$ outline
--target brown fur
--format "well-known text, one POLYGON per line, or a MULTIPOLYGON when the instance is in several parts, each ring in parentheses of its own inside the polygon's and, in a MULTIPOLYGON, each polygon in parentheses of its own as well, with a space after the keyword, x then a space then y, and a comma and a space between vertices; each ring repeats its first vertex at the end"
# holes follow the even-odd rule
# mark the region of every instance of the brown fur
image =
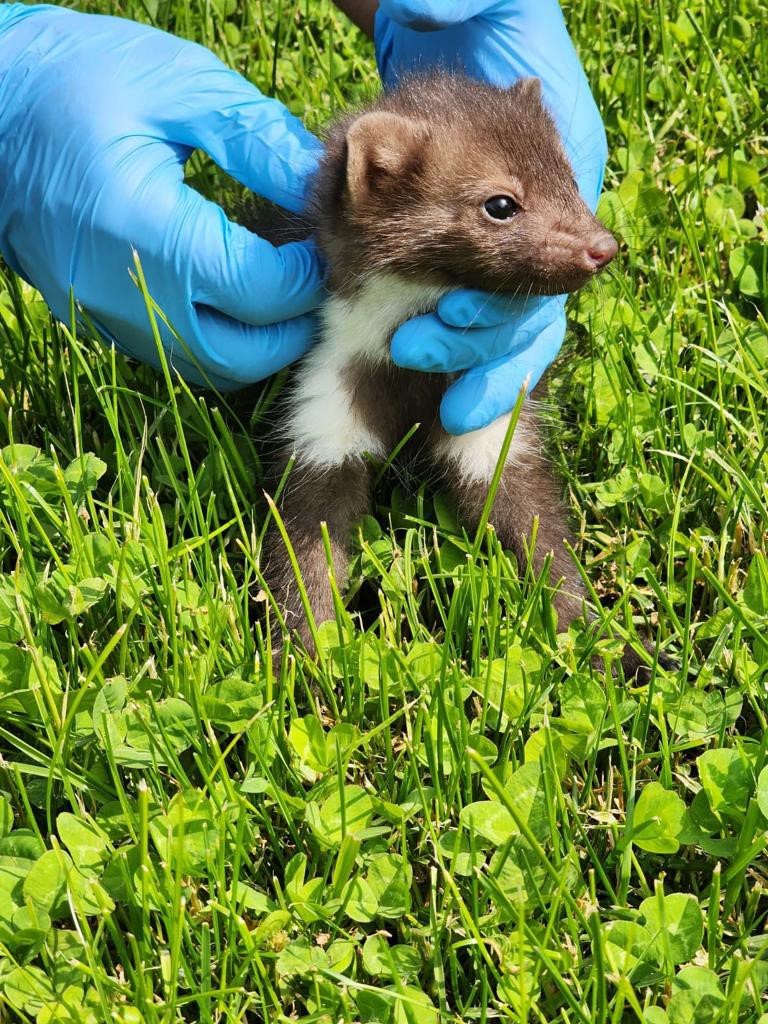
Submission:
POLYGON ((582 200, 555 127, 541 100, 538 79, 528 79, 505 91, 457 76, 440 75, 425 79, 411 79, 381 97, 366 113, 352 115, 331 129, 309 214, 330 264, 330 290, 348 294, 357 290, 362 269, 367 274, 386 270, 423 281, 426 275, 446 285, 479 287, 489 292, 555 294, 580 288, 593 273, 574 262, 575 251, 609 236, 582 200), (481 214, 484 199, 506 193, 519 201, 523 212, 513 223, 493 224, 481 214))
POLYGON ((385 448, 391 450, 404 438, 417 422, 422 427, 415 439, 416 444, 434 442, 443 434, 439 418, 439 405, 447 386, 453 378, 440 374, 421 373, 403 369, 392 363, 372 368, 365 360, 354 360, 348 368, 346 374, 355 407, 359 411, 372 433, 383 441, 385 448))
MULTIPOLYGON (((575 544, 562 500, 562 489, 542 455, 539 423, 531 406, 524 406, 517 427, 525 436, 528 450, 517 457, 513 465, 505 466, 495 498, 490 518, 502 545, 515 553, 519 565, 526 566, 530 552, 533 570, 539 574, 547 557, 551 555, 550 580, 553 585, 562 584, 552 598, 560 629, 564 629, 583 613, 586 591, 564 543, 575 544), (532 540, 532 528, 536 519, 535 544, 532 540)), ((459 515, 469 529, 475 529, 479 523, 488 494, 486 487, 464 481, 454 473, 446 473, 447 486, 457 501, 459 515)))
MULTIPOLYGON (((613 243, 581 199, 554 125, 541 100, 538 84, 531 79, 505 91, 453 76, 439 75, 404 83, 363 112, 349 116, 331 130, 308 216, 329 263, 329 291, 353 298, 368 276, 384 272, 424 283, 474 287, 506 294, 559 293, 577 288, 597 270, 584 256, 585 248, 613 243), (512 223, 491 223, 482 211, 484 198, 500 194, 513 196, 521 208, 512 223)), ((335 617, 319 523, 327 522, 337 583, 345 585, 352 528, 369 506, 369 475, 366 463, 358 457, 325 472, 306 462, 299 451, 280 506, 316 621, 335 617)), ((582 613, 586 592, 563 543, 570 535, 559 486, 542 456, 535 407, 525 404, 518 426, 527 443, 514 464, 506 466, 490 517, 501 540, 525 564, 533 519, 539 518, 532 566, 539 572, 548 554, 552 557, 551 582, 564 581, 554 599, 561 630, 582 613)), ((390 451, 417 422, 421 424, 417 443, 438 466, 468 528, 477 526, 487 497, 488 484, 465 479, 441 456, 439 443, 445 436, 439 418, 439 404, 452 376, 418 373, 357 358, 345 370, 353 407, 373 435, 390 451)), ((269 535, 265 575, 291 629, 296 629, 309 651, 314 647, 292 570, 276 530, 269 535)))
MULTIPOLYGON (((354 459, 333 469, 322 471, 297 459, 288 477, 281 498, 280 513, 288 533, 302 576, 302 580, 317 624, 335 617, 325 547, 319 523, 326 522, 335 576, 339 589, 343 591, 347 580, 350 542, 353 526, 369 508, 369 472, 366 464, 354 459)), ((287 628, 298 633, 307 649, 314 650, 314 644, 306 618, 297 581, 280 534, 274 525, 267 534, 264 555, 264 574, 272 593, 283 612, 287 628)), ((284 465, 291 458, 291 452, 285 452, 284 465)), ((278 630, 275 636, 279 648, 278 630)))

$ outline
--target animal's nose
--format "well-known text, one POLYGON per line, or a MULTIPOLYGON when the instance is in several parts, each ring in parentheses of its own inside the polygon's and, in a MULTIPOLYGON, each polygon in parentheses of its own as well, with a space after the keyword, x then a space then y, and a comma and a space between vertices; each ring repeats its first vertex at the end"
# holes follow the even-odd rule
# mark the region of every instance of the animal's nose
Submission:
POLYGON ((606 266, 616 255, 618 248, 616 240, 613 236, 606 232, 598 238, 593 239, 590 243, 587 249, 588 258, 594 263, 595 270, 599 270, 606 266))

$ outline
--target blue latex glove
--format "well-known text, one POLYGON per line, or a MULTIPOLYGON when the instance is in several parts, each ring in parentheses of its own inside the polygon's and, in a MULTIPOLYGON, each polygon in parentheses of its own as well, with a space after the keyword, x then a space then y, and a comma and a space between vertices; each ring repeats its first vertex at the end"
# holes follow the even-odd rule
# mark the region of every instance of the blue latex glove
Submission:
POLYGON ((70 320, 69 290, 103 334, 125 351, 157 366, 158 358, 142 296, 129 276, 134 267, 132 247, 138 252, 152 296, 184 340, 193 359, 163 326, 163 342, 172 362, 187 379, 227 388, 262 378, 301 356, 313 340, 314 318, 309 314, 322 298, 321 269, 312 245, 292 244, 276 248, 226 219, 223 211, 183 183, 183 165, 195 147, 206 151, 222 168, 257 193, 293 211, 301 210, 306 180, 316 167, 321 145, 281 104, 265 97, 203 47, 124 19, 78 14, 55 6, 0 5, 0 251, 11 267, 41 291, 57 318, 70 320))
MULTIPOLYGON (((375 26, 376 55, 383 82, 390 86, 400 74, 436 66, 460 70, 496 85, 507 86, 521 77, 536 76, 542 80, 543 96, 557 122, 584 198, 594 211, 600 190, 607 151, 604 129, 585 76, 567 32, 557 0, 380 0, 375 26)), ((440 410, 445 429, 457 435, 484 426, 513 407, 523 384, 533 388, 560 348, 565 334, 565 296, 503 302, 484 293, 463 290, 448 294, 438 303, 437 313, 409 321, 394 335, 392 357, 402 366, 423 370, 452 371, 469 370, 447 390, 440 410)))

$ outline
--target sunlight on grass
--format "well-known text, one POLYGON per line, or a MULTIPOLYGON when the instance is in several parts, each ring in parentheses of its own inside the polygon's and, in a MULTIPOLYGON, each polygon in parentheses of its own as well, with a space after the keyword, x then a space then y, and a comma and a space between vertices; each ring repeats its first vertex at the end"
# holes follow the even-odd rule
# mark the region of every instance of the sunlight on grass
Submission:
MULTIPOLYGON (((318 628, 317 660, 292 647, 275 670, 270 633, 276 611, 262 584, 259 555, 269 509, 263 493, 279 379, 223 400, 123 359, 82 333, 52 323, 39 295, 0 265, 0 1020, 66 1024, 288 1021, 405 1024, 479 1021, 672 1024, 767 1023, 768 563, 768 264, 766 260, 768 40, 758 0, 639 4, 592 0, 565 9, 606 122, 612 154, 599 214, 624 242, 617 266, 570 305, 570 336, 550 386, 551 454, 570 493, 583 571, 601 604, 596 621, 557 635, 546 580, 522 574, 489 529, 467 537, 444 494, 381 472, 374 514, 359 525, 349 607, 318 628), (680 667, 626 682, 618 662, 624 642, 642 635, 674 654, 680 667)), ((377 88, 370 46, 324 2, 264 0, 246 6, 220 0, 92 0, 79 8, 128 15, 203 42, 318 128, 338 108, 377 88)), ((206 194, 236 202, 239 189, 196 156, 188 176, 206 194)))

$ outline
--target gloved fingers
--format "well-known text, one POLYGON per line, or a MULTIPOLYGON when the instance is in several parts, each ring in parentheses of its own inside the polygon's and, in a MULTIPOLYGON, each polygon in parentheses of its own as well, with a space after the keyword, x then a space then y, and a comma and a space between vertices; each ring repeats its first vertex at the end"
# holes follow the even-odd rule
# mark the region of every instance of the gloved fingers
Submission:
POLYGON ((523 351, 536 345, 547 327, 562 316, 563 302, 560 297, 531 304, 531 309, 507 320, 487 326, 453 326, 445 323, 438 305, 438 315, 430 314, 412 319, 401 326, 393 336, 391 351, 394 362, 407 368, 430 372, 455 372, 485 365, 494 360, 512 355, 521 360, 523 351))
POLYGON ((458 289, 447 293, 439 300, 436 311, 440 319, 449 326, 475 328, 518 324, 533 318, 540 319, 542 327, 556 316, 564 303, 563 296, 504 296, 471 289, 458 289))
POLYGON ((443 29, 466 21, 498 6, 498 0, 460 0, 447 5, 444 0, 379 0, 379 10, 394 21, 403 26, 417 31, 433 31, 443 29))
POLYGON ((197 346, 202 356, 200 361, 204 369, 210 369, 216 379, 226 378, 234 386, 258 381, 292 363, 305 354, 317 338, 318 330, 317 318, 310 314, 262 326, 252 326, 231 318, 214 309, 202 306, 195 309, 197 346))
POLYGON ((300 212, 304 205, 308 179, 315 173, 323 146, 280 102, 264 96, 248 81, 202 48, 185 44, 187 48, 171 68, 172 77, 159 91, 169 99, 157 112, 169 139, 187 146, 202 149, 225 171, 256 193, 294 212, 300 212))
POLYGON ((513 408, 523 385, 530 392, 536 385, 546 369, 556 356, 562 344, 565 330, 565 315, 559 317, 543 330, 530 346, 519 353, 503 357, 468 371, 446 391, 441 404, 440 415, 444 427, 450 434, 461 434, 482 428, 513 408))
POLYGON ((243 227, 228 220, 220 208, 182 184, 183 200, 179 205, 180 231, 175 240, 175 251, 189 262, 189 283, 191 302, 210 306, 230 317, 251 325, 262 326, 306 314, 318 306, 324 295, 323 273, 317 250, 312 242, 295 242, 276 247, 243 227))
MULTIPOLYGON (((172 324, 183 340, 179 340, 162 318, 156 322, 169 367, 180 374, 188 383, 229 391, 265 378, 304 355, 316 339, 318 328, 316 317, 308 315, 258 328, 244 324, 207 307, 190 308, 172 324)), ((130 320, 96 316, 84 309, 83 323, 96 328, 108 344, 112 344, 121 352, 159 369, 161 361, 141 297, 137 294, 130 320)))
POLYGON ((493 359, 508 355, 530 345, 537 333, 525 328, 514 328, 509 324, 484 328, 458 328, 447 326, 434 313, 409 320, 399 328, 393 337, 391 348, 392 360, 399 366, 424 372, 457 372, 484 364, 493 359))

